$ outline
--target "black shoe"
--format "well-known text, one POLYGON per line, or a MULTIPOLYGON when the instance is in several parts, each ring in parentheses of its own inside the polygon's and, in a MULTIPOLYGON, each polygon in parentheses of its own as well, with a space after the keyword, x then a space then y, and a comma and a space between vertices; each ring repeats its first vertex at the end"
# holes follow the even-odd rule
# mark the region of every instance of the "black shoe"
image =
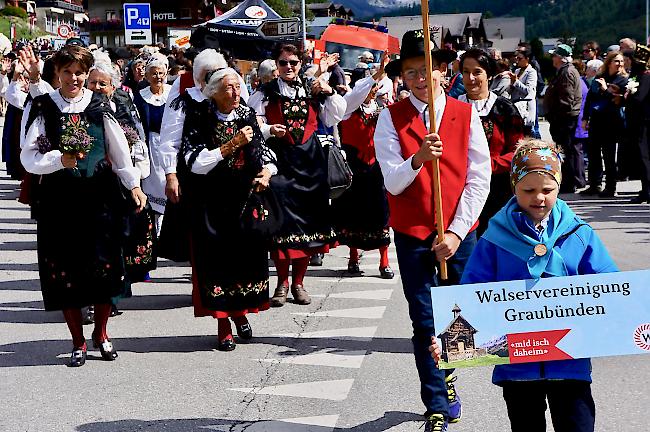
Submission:
POLYGON ((575 193, 576 191, 576 187, 574 186, 568 186, 564 187, 561 187, 559 192, 562 193, 575 193))
POLYGON ((605 188, 605 189, 601 191, 598 195, 603 198, 615 197, 616 195, 615 189, 605 188))
POLYGON ((113 304, 111 307, 111 311, 110 316, 112 317, 117 316, 122 314, 124 312, 119 311, 116 305, 113 304))
POLYGON ((244 324, 240 325, 236 324, 236 328, 238 337, 244 340, 248 340, 252 339, 253 336, 252 329, 248 321, 247 320, 244 324))
POLYGON ((359 262, 354 261, 350 261, 348 264, 348 272, 353 274, 357 274, 361 273, 359 262))
POLYGON ((109 339, 99 342, 93 336, 93 346, 100 349, 101 357, 107 361, 111 361, 115 360, 118 356, 118 354, 114 347, 112 343, 109 339))
POLYGON ((323 260, 324 254, 322 253, 318 253, 312 256, 311 256, 309 264, 311 266, 322 266, 323 264, 323 260))
POLYGON ((580 195, 597 195, 601 193, 602 191, 602 189, 600 187, 596 186, 591 186, 586 189, 579 192, 580 195))
POLYGON ((641 194, 637 196, 630 200, 630 204, 637 204, 650 203, 650 196, 646 195, 641 195, 641 194))
POLYGON ((79 367, 84 365, 86 360, 87 354, 86 349, 76 348, 72 351, 70 361, 68 364, 69 367, 79 367))
POLYGON ((236 348, 236 344, 232 338, 228 338, 218 343, 218 350, 221 351, 232 351, 236 348))
POLYGON ((392 269, 388 266, 387 266, 379 269, 381 277, 381 278, 386 279, 393 279, 394 277, 394 273, 392 269))

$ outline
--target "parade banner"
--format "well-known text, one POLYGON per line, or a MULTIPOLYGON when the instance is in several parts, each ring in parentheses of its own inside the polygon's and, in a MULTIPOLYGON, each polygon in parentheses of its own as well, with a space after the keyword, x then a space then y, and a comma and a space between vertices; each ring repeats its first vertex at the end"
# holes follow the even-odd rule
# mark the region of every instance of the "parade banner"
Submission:
POLYGON ((441 369, 583 358, 650 353, 650 270, 562 277, 544 278, 537 281, 523 280, 432 288, 432 301, 438 340, 442 350, 441 369))

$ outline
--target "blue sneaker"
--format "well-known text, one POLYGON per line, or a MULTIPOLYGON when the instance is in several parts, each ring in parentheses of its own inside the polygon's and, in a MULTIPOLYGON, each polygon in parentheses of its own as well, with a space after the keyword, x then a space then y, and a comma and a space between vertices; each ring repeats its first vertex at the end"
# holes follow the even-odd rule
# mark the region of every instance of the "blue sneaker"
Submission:
POLYGON ((446 432, 448 424, 444 417, 444 415, 435 413, 427 416, 425 424, 425 432, 446 432))
POLYGON ((445 380, 447 387, 449 408, 449 412, 448 423, 456 423, 460 421, 462 416, 462 409, 461 400, 456 391, 454 384, 457 378, 457 376, 448 375, 445 380))

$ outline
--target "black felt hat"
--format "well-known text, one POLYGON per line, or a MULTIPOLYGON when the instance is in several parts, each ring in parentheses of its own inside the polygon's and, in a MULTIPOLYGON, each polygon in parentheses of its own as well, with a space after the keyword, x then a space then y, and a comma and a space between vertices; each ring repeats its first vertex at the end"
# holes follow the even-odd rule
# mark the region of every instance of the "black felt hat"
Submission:
MULTIPOLYGON (((425 56, 424 37, 424 30, 412 30, 407 32, 403 35, 400 50, 400 58, 393 60, 386 65, 385 70, 389 76, 395 76, 400 75, 401 71, 402 61, 407 59, 425 56)), ((449 64, 458 58, 456 52, 448 49, 442 49, 438 48, 433 40, 431 42, 432 49, 431 54, 434 61, 439 64, 444 63, 449 64)))

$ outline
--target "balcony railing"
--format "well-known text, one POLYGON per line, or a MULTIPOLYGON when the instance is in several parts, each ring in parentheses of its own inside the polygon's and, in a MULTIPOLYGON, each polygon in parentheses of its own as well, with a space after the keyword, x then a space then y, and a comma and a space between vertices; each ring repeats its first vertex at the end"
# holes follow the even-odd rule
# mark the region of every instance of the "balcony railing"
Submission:
POLYGON ((73 12, 80 13, 84 12, 83 6, 74 2, 70 1, 54 0, 36 0, 36 8, 41 8, 54 7, 73 12))

